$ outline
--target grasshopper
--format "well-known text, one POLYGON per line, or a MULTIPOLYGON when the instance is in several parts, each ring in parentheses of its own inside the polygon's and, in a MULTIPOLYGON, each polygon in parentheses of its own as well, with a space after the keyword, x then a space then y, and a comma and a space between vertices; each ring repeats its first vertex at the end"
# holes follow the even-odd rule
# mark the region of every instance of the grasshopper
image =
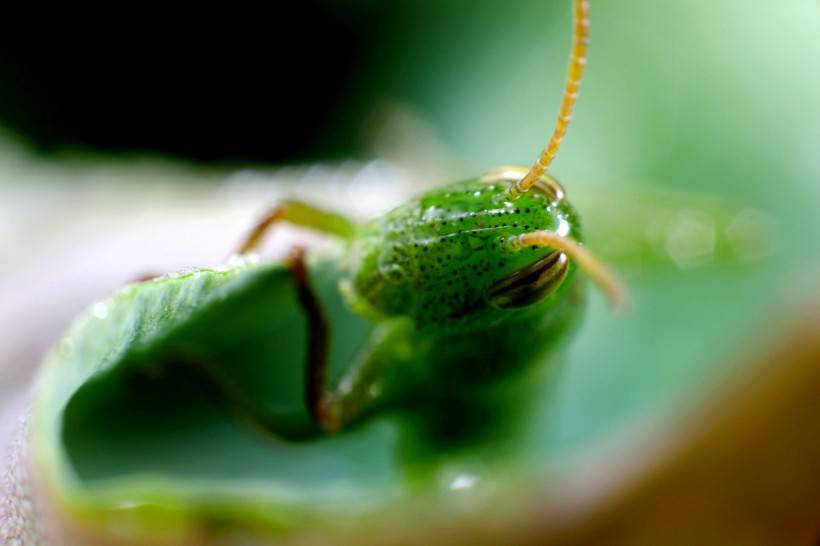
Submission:
POLYGON ((314 422, 327 432, 335 432, 367 412, 400 396, 408 388, 405 370, 415 370, 412 376, 434 382, 448 376, 480 376, 482 381, 491 381, 496 374, 486 370, 512 369, 531 359, 541 340, 557 329, 578 297, 574 271, 581 269, 601 288, 615 306, 623 305, 626 293, 618 281, 595 256, 583 246, 579 218, 560 183, 547 173, 569 126, 587 60, 590 16, 588 0, 573 0, 573 36, 567 80, 557 122, 548 144, 531 169, 511 166, 497 168, 483 176, 435 189, 361 225, 337 214, 295 201, 282 202, 271 210, 255 225, 237 251, 240 255, 254 251, 270 228, 283 221, 343 239, 345 246, 342 268, 348 274, 339 287, 350 308, 378 324, 365 352, 349 369, 337 386, 327 386, 328 322, 307 280, 304 250, 295 249, 288 260, 310 328, 305 400, 314 422))

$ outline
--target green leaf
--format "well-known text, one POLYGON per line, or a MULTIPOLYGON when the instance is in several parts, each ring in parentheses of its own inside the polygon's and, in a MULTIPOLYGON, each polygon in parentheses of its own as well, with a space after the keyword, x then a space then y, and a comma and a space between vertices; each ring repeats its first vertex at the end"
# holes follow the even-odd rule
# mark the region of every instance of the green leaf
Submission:
MULTIPOLYGON (((223 271, 203 270, 126 287, 111 300, 95 304, 57 348, 40 383, 34 428, 36 452, 56 493, 67 506, 103 518, 123 513, 121 505, 128 501, 138 513, 143 503, 151 504, 145 525, 160 512, 200 512, 215 504, 258 510, 260 505, 275 507, 264 512, 269 524, 284 527, 299 524, 292 514, 301 510, 313 515, 323 511, 315 502, 376 502, 375 493, 395 474, 396 440, 392 424, 377 421, 349 434, 298 444, 270 437, 226 411, 226 405, 213 396, 195 370, 179 365, 180 359, 199 358, 217 365, 246 395, 262 406, 284 428, 306 428, 309 422, 302 400, 306 340, 305 320, 297 301, 289 272, 279 264, 243 266, 223 271)), ((335 286, 337 273, 327 261, 315 268, 313 277, 331 316, 345 319, 334 322, 331 359, 334 363, 347 362, 369 333, 370 325, 344 309, 335 286)))

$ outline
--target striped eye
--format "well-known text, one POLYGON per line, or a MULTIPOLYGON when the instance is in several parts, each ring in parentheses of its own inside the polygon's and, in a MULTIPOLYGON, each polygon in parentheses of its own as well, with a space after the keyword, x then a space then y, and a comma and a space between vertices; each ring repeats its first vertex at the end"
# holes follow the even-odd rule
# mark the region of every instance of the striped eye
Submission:
POLYGON ((559 251, 554 251, 545 257, 517 272, 495 283, 487 292, 487 299, 494 305, 501 308, 514 308, 526 306, 541 300, 552 294, 560 285, 566 276, 568 269, 568 260, 565 254, 559 251))

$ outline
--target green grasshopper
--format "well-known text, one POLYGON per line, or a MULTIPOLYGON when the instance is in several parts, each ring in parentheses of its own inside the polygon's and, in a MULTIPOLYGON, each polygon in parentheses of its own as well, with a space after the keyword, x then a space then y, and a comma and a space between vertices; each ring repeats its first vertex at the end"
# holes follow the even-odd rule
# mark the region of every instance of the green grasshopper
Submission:
POLYGON ((574 0, 573 38, 567 82, 552 138, 532 168, 501 167, 479 178, 452 184, 426 193, 369 222, 357 224, 345 217, 290 200, 274 208, 255 226, 239 249, 240 255, 254 251, 269 228, 284 221, 341 238, 346 243, 342 267, 348 274, 339 287, 350 308, 377 324, 364 355, 351 365, 336 387, 327 388, 328 322, 308 282, 303 250, 295 249, 288 260, 310 328, 305 400, 314 422, 327 432, 335 432, 372 409, 400 397, 417 380, 440 383, 447 376, 480 377, 482 382, 532 359, 547 337, 558 330, 577 301, 579 287, 573 275, 579 267, 597 283, 616 306, 624 303, 624 291, 615 278, 582 244, 579 217, 559 183, 547 171, 566 133, 577 98, 586 61, 589 33, 589 0, 574 0))

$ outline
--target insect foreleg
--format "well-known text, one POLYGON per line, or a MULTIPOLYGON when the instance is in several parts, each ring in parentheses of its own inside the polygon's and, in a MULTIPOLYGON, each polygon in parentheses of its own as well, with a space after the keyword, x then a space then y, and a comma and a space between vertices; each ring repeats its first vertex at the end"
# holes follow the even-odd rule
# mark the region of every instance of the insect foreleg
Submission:
POLYGON ((322 210, 298 201, 287 200, 282 202, 270 210, 266 215, 261 218, 244 239, 238 250, 239 254, 248 253, 257 247, 266 233, 276 224, 282 221, 345 238, 351 237, 354 229, 354 223, 346 217, 337 214, 322 210))
POLYGON ((309 284, 303 249, 297 246, 291 252, 287 262, 291 270, 292 277, 296 285, 299 302, 306 315, 308 328, 307 343, 307 361, 305 383, 305 402, 314 421, 326 430, 336 430, 328 422, 322 403, 325 386, 328 364, 329 329, 327 319, 322 309, 319 301, 309 284))
POLYGON ((380 401, 391 399, 397 388, 407 387, 407 378, 398 373, 402 367, 402 354, 411 352, 407 346, 407 329, 411 325, 401 319, 380 323, 372 334, 369 344, 365 347, 334 389, 326 391, 320 402, 320 411, 323 427, 330 432, 336 431, 375 407, 380 401))
POLYGON ((384 321, 377 326, 368 344, 353 363, 335 388, 327 388, 329 335, 329 326, 320 302, 311 288, 308 278, 303 249, 297 247, 291 253, 287 261, 297 288, 297 295, 308 320, 307 361, 305 384, 305 400, 312 418, 326 432, 335 432, 370 408, 376 400, 381 398, 387 388, 392 388, 392 367, 401 358, 396 355, 401 352, 406 338, 406 329, 411 325, 402 319, 384 321))

